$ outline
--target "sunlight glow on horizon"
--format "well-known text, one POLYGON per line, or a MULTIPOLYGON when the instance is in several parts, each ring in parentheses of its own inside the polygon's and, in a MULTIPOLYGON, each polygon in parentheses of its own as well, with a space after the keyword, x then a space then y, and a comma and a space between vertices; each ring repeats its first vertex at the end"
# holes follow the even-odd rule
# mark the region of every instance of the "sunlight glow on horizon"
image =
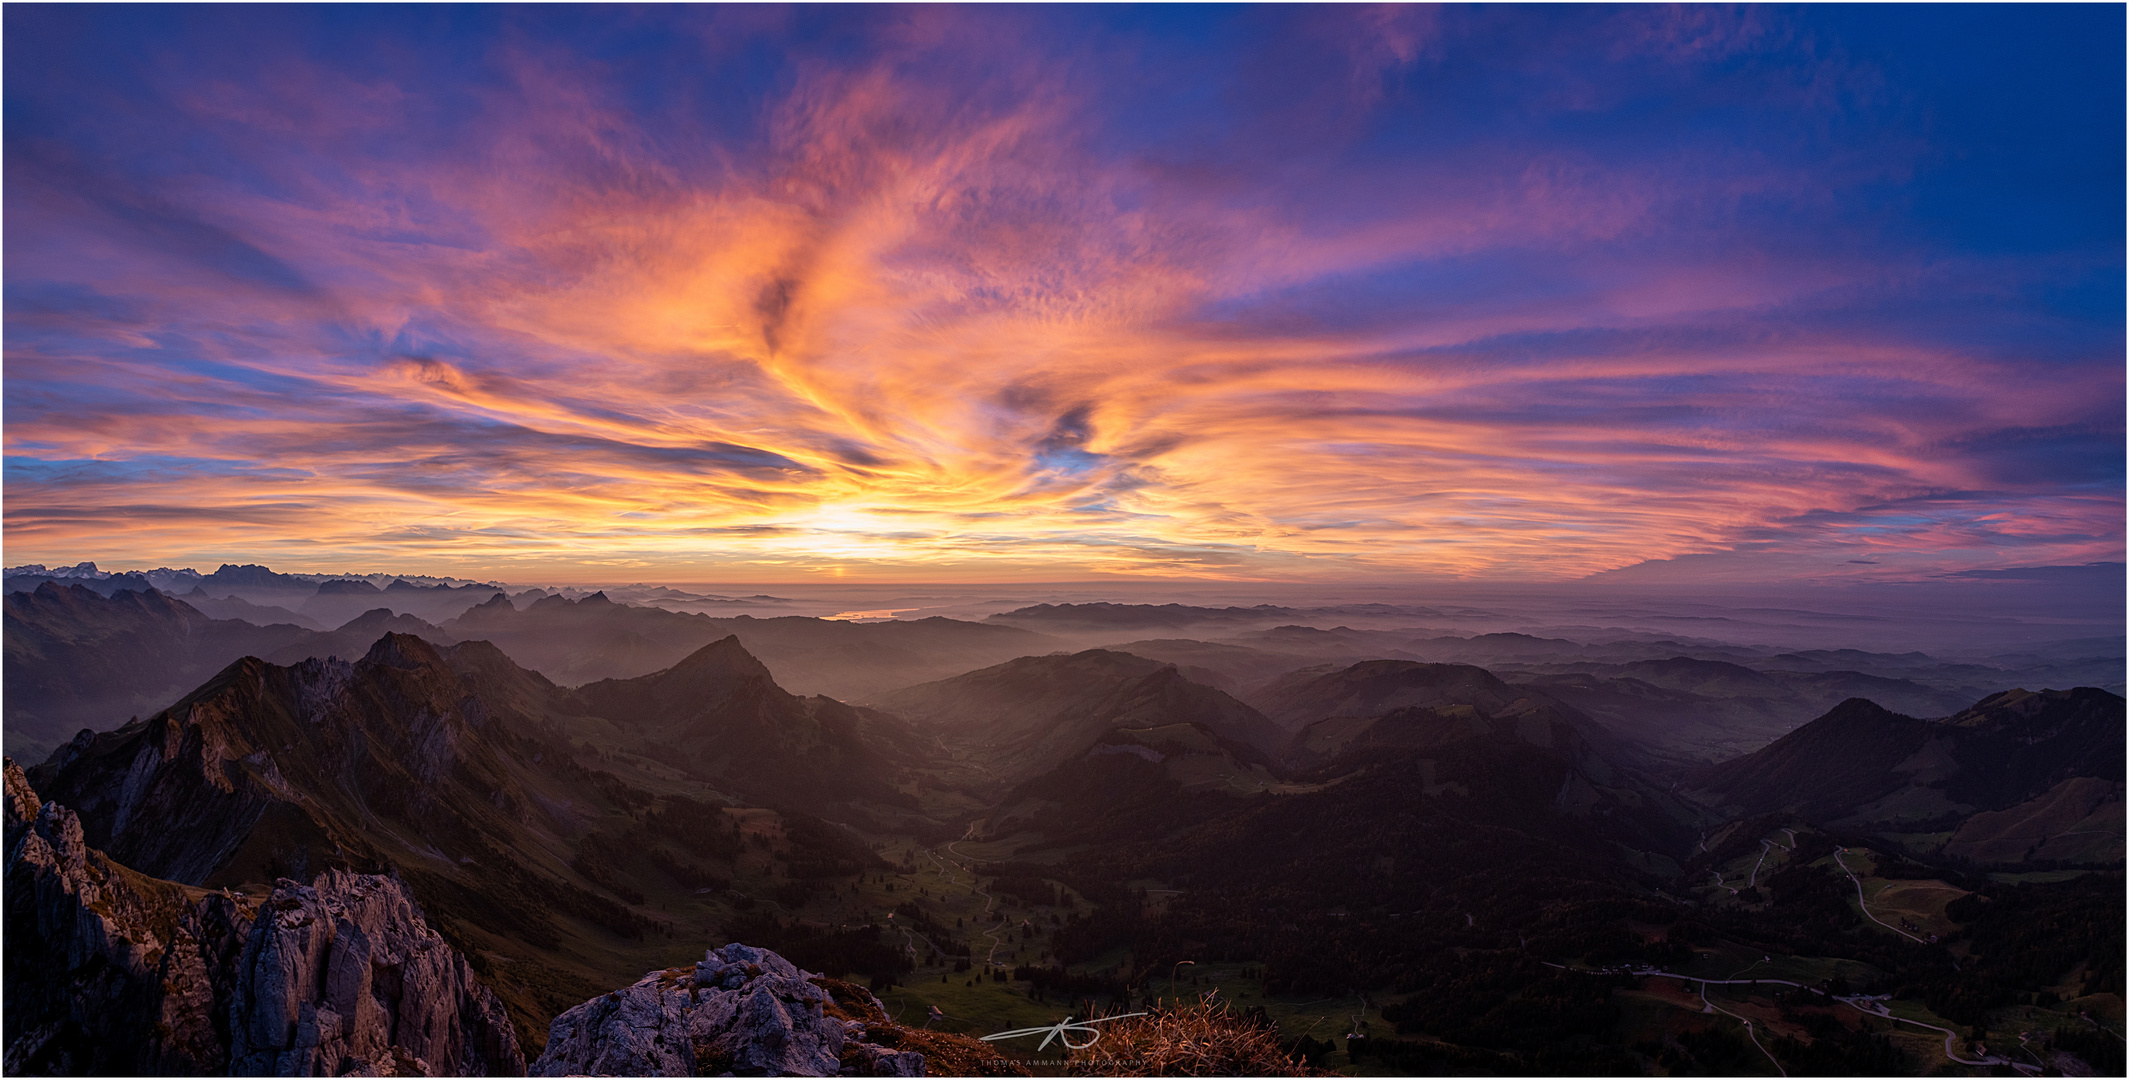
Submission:
POLYGON ((646 46, 611 12, 283 12, 222 44, 215 11, 178 9, 127 38, 99 12, 11 9, 8 17, 6 535, 9 562, 385 568, 507 578, 519 567, 704 579, 1567 579, 1684 556, 1722 555, 1780 577, 1842 579, 2122 558, 2120 209, 2046 249, 1912 227, 1880 204, 1929 202, 1959 147, 1928 146, 1899 72, 1799 45, 1817 12, 1477 11, 1333 9, 1176 13, 954 9, 656 11, 670 31, 646 46), (235 59, 266 42, 280 51, 254 76, 235 59), (1527 86, 1501 84, 1514 57, 1536 66, 1527 86), (56 68, 81 48, 106 58, 69 75, 56 68), (1162 102, 1201 87, 1201 117, 1162 102))

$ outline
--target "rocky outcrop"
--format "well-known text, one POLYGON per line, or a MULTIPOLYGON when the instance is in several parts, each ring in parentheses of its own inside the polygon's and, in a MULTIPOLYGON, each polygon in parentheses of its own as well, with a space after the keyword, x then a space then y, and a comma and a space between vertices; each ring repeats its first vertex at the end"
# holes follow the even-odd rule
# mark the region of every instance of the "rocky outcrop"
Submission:
POLYGON ((232 1071, 243 1075, 522 1075, 525 1062, 502 1004, 475 976, 464 958, 429 927, 396 879, 329 870, 309 886, 283 879, 261 909, 238 966, 230 1019, 232 1071))
POLYGON ((6 832, 5 1070, 9 1074, 108 1074, 481 1075, 522 1074, 525 1062, 499 1000, 475 979, 465 960, 429 928, 398 880, 330 871, 309 885, 283 879, 264 901, 188 887, 136 873, 87 845, 79 816, 55 802, 41 804, 23 772, 10 760, 4 765, 6 832))
POLYGON ((10 760, 5 766, 7 840, 5 990, 5 1068, 8 1073, 195 1074, 227 1071, 226 994, 232 962, 251 921, 240 902, 217 895, 194 896, 180 886, 133 873, 85 845, 79 816, 54 802, 41 805, 20 769, 10 760))
POLYGON ((867 1018, 885 1019, 877 999, 851 985, 805 973, 774 952, 733 944, 709 952, 698 965, 651 972, 633 986, 587 1001, 553 1020, 546 1049, 531 1069, 536 1077, 587 1074, 682 1076, 700 1075, 925 1076, 925 1057, 915 1050, 900 1050, 868 1039, 867 1018))

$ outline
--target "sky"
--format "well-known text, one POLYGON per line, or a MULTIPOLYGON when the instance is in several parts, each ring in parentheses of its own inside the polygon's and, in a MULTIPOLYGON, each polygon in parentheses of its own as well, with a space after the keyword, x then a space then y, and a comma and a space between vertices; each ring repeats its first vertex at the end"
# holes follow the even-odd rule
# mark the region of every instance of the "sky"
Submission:
POLYGON ((644 580, 1015 580, 1891 582, 2122 562, 2124 546, 2124 9, 2117 5, 1709 7, 1043 7, 9 6, 4 9, 4 543, 7 562, 383 569, 508 579, 567 572, 644 580))

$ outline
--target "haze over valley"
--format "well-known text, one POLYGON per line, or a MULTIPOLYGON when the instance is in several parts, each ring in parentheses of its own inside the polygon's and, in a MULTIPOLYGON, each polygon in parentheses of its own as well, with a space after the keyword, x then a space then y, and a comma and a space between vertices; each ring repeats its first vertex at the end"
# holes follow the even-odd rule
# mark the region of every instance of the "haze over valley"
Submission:
POLYGON ((549 1076, 2123 1075, 2129 582, 2123 5, 13 4, 0 8, 5 108, 0 383, 0 771, 6 811, 0 1072, 11 1075, 549 1076))
MULTIPOLYGON (((320 871, 387 874, 493 993, 518 1057, 454 1049, 463 1061, 534 1064, 572 1005, 718 939, 774 950, 805 969, 869 984, 886 1019, 968 1036, 1042 1019, 1052 999, 1117 1011, 1217 994, 1291 1071, 1748 1069, 1751 1030, 1708 1025, 1664 996, 1752 949, 1781 997, 1735 988, 1730 1016, 1760 1016, 1771 1060, 1892 1069, 1993 1065, 1926 1026, 1985 1029, 2015 1015, 2044 1062, 2104 1062, 2120 1016, 2119 887, 2123 853, 2123 652, 2106 592, 2001 597, 1994 583, 1920 584, 1899 599, 1827 589, 1676 599, 1575 588, 1314 589, 1187 586, 802 587, 750 592, 696 585, 526 585, 373 575, 282 574, 260 565, 118 573, 83 565, 6 571, 6 742, 20 782, 81 826, 76 845, 182 895, 277 896, 320 871), (2031 965, 2024 923, 1976 919, 1987 902, 2044 910, 2064 966, 2031 965), (1571 1009, 1533 1042, 1517 1009, 1571 1009), (1858 648, 1896 634, 1939 650, 1858 648), (1872 1021, 1886 992, 1912 1023, 1872 1021), (1158 975, 1192 960, 1190 993, 1158 975), (1618 974, 1639 965, 1687 982, 1618 974)), ((200 1029, 187 1056, 37 993, 55 1027, 23 1034, 42 1068, 234 1067, 244 1053, 313 1054, 302 1045, 248 1051, 200 1029)), ((24 889, 66 889, 64 872, 19 865, 24 889)), ((931 1046, 929 1061, 990 1062, 997 1052, 931 1046)), ((54 814, 22 800, 13 812, 34 833, 54 814)), ((200 993, 252 993, 240 968, 200 993)), ((616 1053, 609 1040, 571 1034, 573 1053, 616 1053)), ((12 987, 47 986, 51 975, 11 968, 12 987)))

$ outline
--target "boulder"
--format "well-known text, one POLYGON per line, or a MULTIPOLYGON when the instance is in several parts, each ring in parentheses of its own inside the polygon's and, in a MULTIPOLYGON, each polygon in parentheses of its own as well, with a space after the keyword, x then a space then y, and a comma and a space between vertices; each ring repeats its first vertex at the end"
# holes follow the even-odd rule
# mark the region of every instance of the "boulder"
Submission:
POLYGON ((530 1071, 537 1076, 583 1075, 926 1076, 924 1056, 869 1041, 866 1021, 852 1010, 885 1019, 877 999, 845 983, 804 972, 776 953, 737 943, 709 951, 700 964, 648 973, 634 985, 585 1002, 555 1018, 546 1047, 530 1071))

